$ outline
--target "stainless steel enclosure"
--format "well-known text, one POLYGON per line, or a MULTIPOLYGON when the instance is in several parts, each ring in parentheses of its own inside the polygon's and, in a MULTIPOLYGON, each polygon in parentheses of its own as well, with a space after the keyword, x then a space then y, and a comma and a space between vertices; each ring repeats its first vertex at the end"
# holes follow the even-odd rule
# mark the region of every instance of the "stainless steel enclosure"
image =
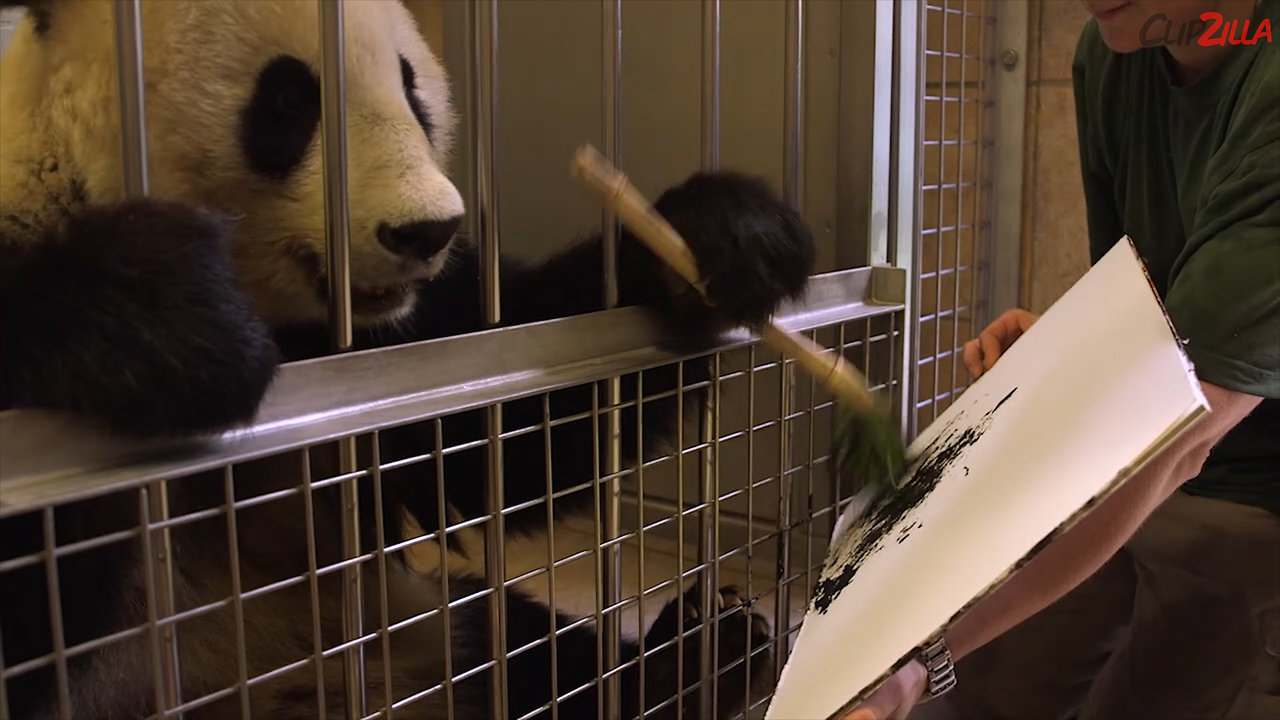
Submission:
MULTIPOLYGON (((366 644, 401 628, 367 625, 359 564, 383 567, 390 552, 418 553, 424 565, 445 561, 435 533, 408 533, 397 547, 357 554, 357 480, 380 482, 379 437, 391 429, 483 407, 488 425, 488 517, 450 525, 447 534, 481 539, 483 574, 491 588, 521 584, 603 631, 596 682, 603 686, 601 717, 618 716, 618 638, 640 636, 667 599, 702 576, 702 637, 716 633, 716 587, 734 581, 770 620, 779 668, 801 620, 836 517, 850 494, 827 476, 832 400, 792 364, 744 333, 724 337, 714 353, 709 410, 681 427, 681 445, 659 460, 628 467, 617 461, 619 374, 697 359, 668 354, 641 312, 628 308, 351 355, 343 96, 341 0, 301 0, 321 4, 324 166, 334 356, 285 367, 255 427, 196 446, 123 445, 57 419, 17 411, 0 414, 0 517, 41 509, 47 526, 44 552, 3 563, 0 572, 59 559, 128 536, 141 537, 147 550, 149 624, 71 648, 62 642, 45 658, 0 667, 5 682, 38 667, 56 667, 65 708, 67 659, 136 634, 149 637, 156 660, 156 716, 173 717, 222 697, 238 697, 247 716, 253 676, 206 697, 182 697, 177 645, 183 621, 229 608, 237 614, 243 667, 243 603, 309 583, 316 612, 318 576, 342 575, 345 642, 299 662, 342 657, 343 676, 322 678, 328 693, 344 693, 347 718, 377 717, 436 693, 452 706, 451 679, 402 699, 366 691, 366 644), (316 477, 308 464, 293 494, 343 487, 342 561, 269 586, 237 589, 221 603, 177 612, 173 606, 168 532, 188 522, 218 520, 235 548, 237 511, 274 498, 236 499, 236 470, 246 462, 320 446, 337 446, 338 473, 316 477), (594 524, 557 527, 545 547, 524 547, 506 536, 501 453, 513 436, 550 433, 559 422, 546 401, 552 391, 587 383, 598 389, 591 418, 609 430, 599 450, 609 470, 593 485, 602 509, 594 524), (134 492, 146 523, 130 532, 56 546, 52 507, 108 492, 134 492), (194 473, 222 467, 226 504, 185 516, 171 513, 166 490, 194 473), (518 398, 543 398, 543 422, 514 432, 500 432, 504 404, 518 398), (372 446, 374 462, 360 463, 357 442, 372 446)), ((483 247, 485 320, 499 321, 497 255, 543 255, 579 231, 601 226, 612 247, 618 223, 568 178, 569 154, 579 142, 593 142, 650 196, 695 169, 731 166, 763 174, 805 213, 819 240, 819 272, 805 301, 785 308, 778 320, 849 358, 889 395, 907 433, 925 426, 966 384, 956 350, 1007 300, 1012 248, 991 230, 1016 224, 1017 195, 991 198, 1020 168, 1020 147, 1003 151, 993 141, 1012 120, 1001 109, 1020 81, 996 57, 1019 41, 1000 24, 1018 3, 983 0, 670 0, 442 0, 442 49, 464 117, 455 182, 467 198, 469 230, 483 247)), ((131 193, 147 193, 138 0, 113 0, 117 9, 121 92, 131 193)), ((493 602, 492 682, 506 683, 505 608, 493 602)), ((706 683, 671 704, 698 703, 707 718, 720 701, 706 683)), ((399 464, 432 463, 457 450, 437 436, 437 446, 399 464)), ((616 276, 607 265, 598 279, 616 304, 616 276)), ((747 698, 750 716, 762 717, 768 693, 747 698)), ((715 666, 712 643, 702 643, 702 678, 715 666)), ((495 716, 508 717, 501 692, 492 692, 495 716)), ((550 517, 555 497, 539 499, 550 517)), ((556 687, 562 699, 579 688, 556 687)))

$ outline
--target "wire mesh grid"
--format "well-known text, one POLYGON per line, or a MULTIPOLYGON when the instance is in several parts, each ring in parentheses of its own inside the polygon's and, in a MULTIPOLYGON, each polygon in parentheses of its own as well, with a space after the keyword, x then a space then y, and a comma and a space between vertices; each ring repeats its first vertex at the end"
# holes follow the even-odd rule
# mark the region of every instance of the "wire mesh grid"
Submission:
MULTIPOLYGON (((355 438, 357 471, 341 473, 341 442, 328 442, 115 493, 94 501, 94 512, 110 507, 116 528, 85 538, 76 520, 85 503, 47 507, 19 519, 41 525, 44 547, 6 548, 0 568, 8 588, 44 581, 54 602, 30 623, 49 628, 52 651, 38 657, 4 658, 4 686, 53 672, 61 712, 92 710, 68 677, 78 663, 95 654, 117 666, 149 667, 154 686, 130 691, 151 693, 162 717, 270 717, 307 697, 318 717, 344 717, 344 654, 361 650, 359 717, 457 717, 460 699, 487 695, 487 674, 504 664, 509 682, 546 684, 549 700, 537 707, 508 707, 508 718, 608 716, 597 687, 610 676, 620 678, 622 707, 644 707, 653 718, 706 701, 715 717, 763 711, 780 664, 770 655, 797 629, 841 502, 849 495, 827 471, 831 400, 793 365, 765 349, 752 345, 710 356, 711 373, 689 382, 703 357, 639 372, 619 404, 603 405, 601 383, 511 400, 499 444, 510 457, 542 459, 542 467, 507 465, 506 496, 497 520, 485 513, 475 473, 490 450, 476 411, 410 423, 355 438), (74 572, 82 588, 110 553, 135 553, 145 598, 100 598, 130 605, 117 627, 62 624, 58 578, 74 572), (496 659, 479 638, 455 630, 485 626, 486 606, 498 597, 485 580, 485 537, 491 525, 505 526, 505 611, 497 626, 506 643, 496 659), (611 409, 627 413, 623 425, 647 457, 611 477, 600 471, 599 440, 611 409), (344 484, 354 481, 376 515, 356 554, 345 554, 335 533, 344 484), (363 580, 366 625, 356 637, 340 637, 343 574, 357 567, 363 580), (642 447, 645 412, 671 413, 673 403, 682 442, 669 452, 642 447), (437 519, 425 529, 408 518, 383 518, 383 498, 427 483, 418 516, 437 519), (611 478, 621 482, 624 506, 617 538, 602 538, 601 490, 611 478), (608 668, 595 631, 609 614, 619 618, 621 663, 608 668), (604 553, 618 547, 621 599, 611 605, 601 598, 604 553), (586 429, 597 452, 586 461, 556 449, 586 429), (590 397, 589 410, 565 414, 568 392, 590 397), (713 594, 714 609, 704 616, 698 588, 733 588, 713 594), (158 488, 168 498, 167 518, 155 517, 151 494, 158 488), (701 392, 718 411, 688 412, 701 392), (558 609, 555 615, 532 611, 538 602, 558 609), (790 589, 790 602, 779 605, 779 588, 790 589), (672 383, 665 393, 645 389, 672 383)), ((897 315, 883 315, 811 331, 811 337, 881 378, 892 368, 897 315)))
POLYGON ((994 6, 986 0, 927 0, 924 6, 925 35, 922 158, 920 256, 917 301, 919 305, 917 375, 914 403, 916 428, 927 427, 966 388, 970 378, 960 359, 961 347, 981 329, 973 326, 982 313, 984 270, 981 251, 989 233, 991 125, 994 6))
MULTIPOLYGON (((3 587, 37 588, 17 629, 45 652, 0 655, 0 711, 17 718, 10 699, 49 687, 54 717, 97 716, 103 692, 164 717, 471 717, 483 707, 494 717, 721 717, 762 714, 821 567, 830 531, 849 490, 828 474, 832 400, 792 363, 751 344, 670 365, 649 366, 587 384, 511 394, 500 402, 386 423, 370 433, 336 437, 320 425, 306 442, 217 467, 192 460, 192 471, 121 483, 112 493, 67 479, 68 496, 24 514, 5 511, 6 527, 32 543, 5 543, 0 566, 3 587), (674 421, 678 448, 651 447, 645 428, 674 421), (95 617, 63 612, 67 597, 82 605, 97 591, 95 617), (512 706, 513 688, 534 689, 547 700, 512 706), (413 515, 383 516, 390 494, 407 503, 413 515)), ((337 3, 322 3, 325 193, 337 350, 350 347, 349 288, 342 287, 345 195, 341 60, 342 16, 337 3)), ((493 269, 498 251, 492 152, 493 3, 475 3, 469 88, 476 126, 475 232, 493 269)), ((901 310, 882 306, 808 332, 817 343, 843 351, 884 392, 901 392, 901 310)), ((802 3, 788 4, 785 195, 796 201, 802 175, 802 3)), ((135 56, 119 70, 134 192, 146 193, 143 87, 135 56)), ((718 3, 707 3, 704 102, 716 118, 718 3)), ((117 0, 120 46, 140 50, 135 1, 117 0)), ((497 273, 486 273, 487 321, 497 322, 497 273)), ((717 164, 715 120, 704 126, 704 166, 717 164)), ((619 30, 606 13, 605 38, 619 30)))

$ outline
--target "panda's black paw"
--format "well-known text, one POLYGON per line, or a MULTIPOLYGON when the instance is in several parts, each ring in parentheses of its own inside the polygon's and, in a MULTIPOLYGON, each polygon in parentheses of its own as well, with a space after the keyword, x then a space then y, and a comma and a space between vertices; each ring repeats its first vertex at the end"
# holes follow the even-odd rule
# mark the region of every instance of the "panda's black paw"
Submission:
POLYGON ((5 324, 4 372, 0 390, 1 406, 42 408, 72 412, 103 424, 112 431, 131 436, 179 436, 214 432, 252 420, 278 365, 278 352, 265 326, 256 317, 240 285, 225 246, 232 228, 226 218, 180 205, 144 200, 91 209, 71 218, 57 234, 26 244, 6 261, 0 286, 5 324))
MULTIPOLYGON (((659 647, 683 635, 681 661, 676 661, 674 642, 647 660, 646 705, 651 708, 664 702, 677 692, 684 694, 684 718, 699 718, 696 684, 701 680, 701 634, 699 626, 705 622, 713 624, 717 648, 715 655, 719 718, 731 717, 748 705, 758 702, 769 694, 774 674, 774 666, 769 646, 771 635, 768 620, 752 611, 743 591, 734 585, 723 585, 715 595, 715 617, 704 619, 701 610, 701 584, 697 583, 665 607, 646 634, 646 648, 659 647), (678 666, 683 666, 683 681, 676 674, 678 666)), ((674 703, 657 713, 656 717, 674 717, 674 703)))
POLYGON ((713 333, 739 326, 755 327, 769 319, 783 301, 801 297, 816 260, 813 235, 798 211, 782 200, 763 179, 730 171, 698 173, 659 196, 654 208, 678 231, 696 258, 711 308, 704 308, 705 304, 683 280, 673 280, 680 302, 676 318, 691 324, 687 331, 713 333))

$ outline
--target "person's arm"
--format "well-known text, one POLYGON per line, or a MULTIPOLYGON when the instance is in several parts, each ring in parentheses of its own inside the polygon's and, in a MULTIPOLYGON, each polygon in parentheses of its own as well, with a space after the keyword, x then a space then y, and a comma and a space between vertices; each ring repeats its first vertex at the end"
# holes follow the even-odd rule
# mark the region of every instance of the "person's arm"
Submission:
MULTIPOLYGON (((1197 476, 1212 447, 1257 406, 1262 398, 1202 382, 1201 386, 1211 409, 1210 414, 1168 447, 1083 518, 1014 574, 1007 582, 964 615, 944 634, 953 658, 957 661, 1058 600, 1098 570, 1137 530, 1148 516, 1185 482, 1197 476)), ((844 720, 904 720, 925 689, 926 674, 918 659, 904 667, 844 720)))
POLYGON ((1201 382, 1211 413, 1157 456, 1087 515, 1018 571, 1006 584, 974 607, 954 624, 945 637, 956 660, 974 651, 1071 591, 1096 571, 1135 533, 1146 518, 1185 482, 1197 476, 1211 449, 1260 403, 1261 398, 1201 382))

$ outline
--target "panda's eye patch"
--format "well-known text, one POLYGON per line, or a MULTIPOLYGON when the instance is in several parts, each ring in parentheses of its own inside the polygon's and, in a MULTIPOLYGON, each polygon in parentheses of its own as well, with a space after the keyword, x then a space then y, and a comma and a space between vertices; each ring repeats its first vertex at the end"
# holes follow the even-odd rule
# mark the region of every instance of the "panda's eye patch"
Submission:
POLYGON ((434 127, 415 91, 416 75, 412 66, 404 56, 400 54, 399 59, 403 89, 407 101, 413 115, 426 134, 429 142, 434 142, 434 127))
POLYGON ((318 128, 321 111, 320 88, 318 78, 308 65, 295 57, 282 55, 272 59, 259 72, 252 97, 241 113, 239 133, 240 142, 250 168, 256 173, 275 180, 284 180, 301 164, 318 128))

